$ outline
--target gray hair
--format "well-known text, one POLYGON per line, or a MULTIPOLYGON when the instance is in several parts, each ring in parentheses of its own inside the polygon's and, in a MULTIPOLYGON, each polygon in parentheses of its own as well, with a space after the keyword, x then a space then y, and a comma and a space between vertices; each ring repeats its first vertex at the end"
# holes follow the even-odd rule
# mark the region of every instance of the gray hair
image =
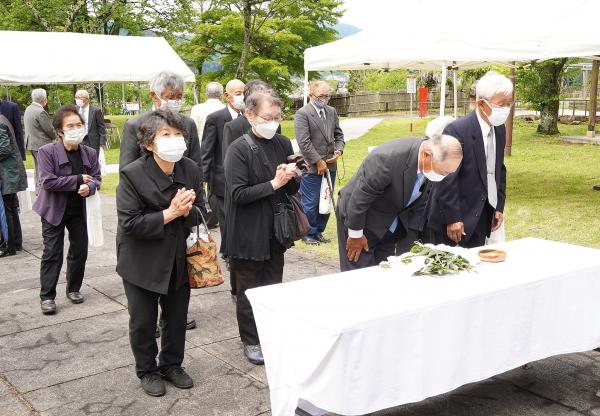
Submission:
POLYGON ((207 99, 208 98, 213 98, 218 99, 222 97, 223 93, 224 90, 222 85, 218 82, 209 82, 206 87, 206 91, 205 91, 207 99))
POLYGON ((246 107, 246 111, 250 111, 254 114, 257 114, 257 109, 265 102, 278 106, 279 108, 283 108, 283 103, 277 96, 273 95, 268 92, 259 92, 257 91, 248 96, 245 101, 246 107))
POLYGON ((449 158, 458 158, 462 159, 463 154, 460 142, 454 136, 439 134, 435 134, 428 140, 433 159, 440 163, 445 162, 449 158))
POLYGON ((169 87, 173 90, 178 90, 183 92, 184 84, 182 77, 172 72, 163 71, 158 74, 150 80, 150 90, 156 94, 157 96, 161 97, 166 87, 169 87))
POLYGON ((142 120, 138 128, 137 137, 142 154, 149 153, 146 146, 150 146, 153 142, 159 128, 165 124, 181 131, 184 137, 187 135, 184 118, 177 112, 172 111, 168 109, 159 109, 154 111, 142 120))
POLYGON ((430 138, 436 135, 441 135, 446 126, 456 119, 451 116, 440 116, 430 121, 427 125, 425 132, 425 136, 430 138))
POLYGON ((37 88, 37 89, 32 90, 31 95, 32 101, 36 102, 40 103, 39 102, 47 99, 47 95, 46 90, 45 90, 41 88, 37 88))
POLYGON ((89 95, 88 91, 84 89, 81 89, 76 91, 75 96, 80 95, 84 97, 89 99, 89 95))
POLYGON ((494 96, 501 93, 507 95, 511 95, 513 92, 513 85, 509 78, 495 71, 489 71, 481 78, 476 82, 476 96, 477 100, 482 99, 490 100, 494 96))

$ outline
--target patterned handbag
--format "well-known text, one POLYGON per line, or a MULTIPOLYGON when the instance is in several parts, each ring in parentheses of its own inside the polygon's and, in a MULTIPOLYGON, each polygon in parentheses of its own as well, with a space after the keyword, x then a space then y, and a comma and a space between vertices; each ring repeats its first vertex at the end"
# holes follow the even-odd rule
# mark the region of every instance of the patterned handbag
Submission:
POLYGON ((186 257, 188 269, 188 276, 189 284, 191 289, 215 286, 222 284, 224 280, 218 257, 217 245, 209 230, 205 220, 200 210, 196 207, 198 211, 198 216, 202 221, 208 236, 208 242, 203 240, 199 235, 200 227, 200 222, 199 220, 196 228, 198 233, 196 241, 192 246, 186 249, 186 257))

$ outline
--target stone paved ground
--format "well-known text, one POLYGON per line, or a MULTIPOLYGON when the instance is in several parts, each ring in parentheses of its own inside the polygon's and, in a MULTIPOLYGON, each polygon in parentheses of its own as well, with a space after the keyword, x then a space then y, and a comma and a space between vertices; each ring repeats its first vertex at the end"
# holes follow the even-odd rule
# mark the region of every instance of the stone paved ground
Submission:
MULTIPOLYGON (((71 305, 64 297, 64 270, 58 290, 59 314, 44 317, 39 310, 39 263, 42 245, 39 218, 33 212, 22 215, 26 250, 15 257, 0 260, 0 416, 27 415, 69 416, 74 415, 148 415, 247 416, 270 415, 267 383, 264 368, 251 365, 243 358, 236 325, 234 305, 228 293, 228 286, 193 291, 189 314, 199 322, 199 328, 188 332, 185 366, 195 380, 196 386, 190 390, 178 390, 168 385, 167 395, 161 398, 151 398, 143 393, 133 371, 127 331, 128 316, 121 281, 114 271, 116 219, 113 198, 104 198, 105 247, 90 251, 83 291, 87 298, 83 305, 71 305)), ((600 415, 600 400, 594 394, 600 382, 600 353, 587 352, 556 357, 533 363, 528 370, 517 369, 485 381, 465 386, 453 392, 418 403, 380 412, 376 416, 493 415, 600 415)), ((297 250, 291 250, 286 257, 285 280, 305 278, 336 271, 336 261, 321 259, 297 250)))

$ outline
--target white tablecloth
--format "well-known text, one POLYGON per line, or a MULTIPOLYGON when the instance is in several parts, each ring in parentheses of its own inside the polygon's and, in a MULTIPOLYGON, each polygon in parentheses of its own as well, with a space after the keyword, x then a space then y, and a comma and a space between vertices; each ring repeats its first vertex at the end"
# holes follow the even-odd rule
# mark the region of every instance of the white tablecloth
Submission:
POLYGON ((254 289, 247 292, 252 305, 265 358, 273 416, 292 416, 300 397, 328 411, 346 415, 361 415, 447 392, 467 383, 482 380, 532 361, 563 353, 589 350, 600 346, 600 250, 529 238, 497 245, 508 252, 507 262, 497 264, 479 264, 477 273, 455 275, 442 278, 408 276, 395 269, 371 268, 254 289))

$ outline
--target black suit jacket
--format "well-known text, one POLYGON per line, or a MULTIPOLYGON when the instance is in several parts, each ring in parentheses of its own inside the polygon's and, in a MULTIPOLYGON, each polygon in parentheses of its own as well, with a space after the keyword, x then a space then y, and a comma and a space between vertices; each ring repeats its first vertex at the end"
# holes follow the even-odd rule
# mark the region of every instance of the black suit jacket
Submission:
MULTIPOLYGON (((142 153, 138 143, 137 135, 141 120, 150 115, 152 111, 147 111, 127 121, 125 124, 120 146, 119 170, 121 170, 129 164, 142 156, 142 153)), ((200 170, 201 165, 200 148, 197 128, 195 122, 187 116, 183 116, 185 124, 186 131, 184 136, 187 148, 183 156, 189 158, 196 162, 200 170)))
MULTIPOLYGON (((466 243, 472 235, 487 204, 487 165, 481 128, 475 110, 466 116, 454 121, 445 128, 444 133, 455 137, 461 142, 463 150, 463 157, 462 162, 456 172, 447 176, 443 181, 433 184, 427 205, 428 227, 437 234, 446 235, 448 224, 463 221, 466 235, 462 238, 466 243)), ((497 211, 503 212, 505 203, 506 187, 506 169, 504 163, 504 151, 506 136, 505 126, 494 127, 496 142, 496 165, 495 170, 498 195, 497 211)), ((491 225, 488 234, 491 230, 491 225)))
POLYGON ((101 109, 95 106, 89 105, 88 120, 88 127, 87 134, 82 143, 98 151, 101 145, 106 145, 106 130, 103 113, 101 109))
MULTIPOLYGON (((223 132, 223 139, 222 152, 223 158, 225 158, 228 147, 235 141, 239 138, 245 134, 250 133, 252 129, 251 125, 245 116, 241 116, 225 124, 223 132)), ((281 135, 281 125, 279 125, 276 133, 281 135)))
POLYGON ((187 283, 186 242, 190 229, 198 223, 198 211, 193 207, 187 218, 180 217, 167 224, 163 223, 163 210, 168 208, 173 197, 179 188, 194 189, 197 195, 194 206, 202 210, 204 197, 200 172, 195 162, 185 157, 175 164, 173 181, 162 171, 151 156, 146 155, 129 164, 120 171, 120 180, 116 197, 118 219, 117 240, 117 272, 125 280, 135 285, 153 292, 167 294, 173 266, 176 268, 177 288, 187 283))
MULTIPOLYGON (((422 193, 420 198, 407 208, 416 180, 418 167, 418 154, 420 146, 425 139, 421 138, 402 138, 385 143, 374 149, 364 160, 358 170, 348 183, 339 193, 337 212, 341 220, 346 228, 357 230, 362 228, 371 248, 385 235, 393 221, 398 215, 405 229, 422 230, 423 223, 422 210, 418 210, 425 200, 426 191, 422 193)), ((425 181, 425 190, 428 181, 425 181)))
POLYGON ((212 113, 207 116, 204 128, 201 147, 201 158, 203 175, 207 182, 212 192, 219 197, 223 199, 225 192, 225 181, 223 165, 223 133, 225 124, 232 120, 231 114, 228 107, 222 109, 212 113))
POLYGON ((4 115, 12 125, 15 136, 16 141, 23 160, 25 160, 26 156, 24 138, 23 128, 21 119, 21 115, 19 107, 16 103, 4 100, 0 100, 0 114, 4 115))

